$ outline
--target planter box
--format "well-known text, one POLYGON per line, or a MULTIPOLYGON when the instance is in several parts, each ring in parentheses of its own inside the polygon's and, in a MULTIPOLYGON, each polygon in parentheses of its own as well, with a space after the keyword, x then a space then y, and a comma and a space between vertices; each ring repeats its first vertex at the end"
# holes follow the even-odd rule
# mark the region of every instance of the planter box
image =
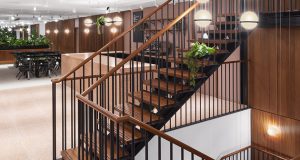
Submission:
POLYGON ((0 64, 11 64, 15 63, 15 58, 13 54, 11 53, 16 52, 29 52, 40 51, 44 51, 51 50, 47 47, 41 48, 35 48, 38 47, 42 47, 40 46, 35 46, 37 47, 32 48, 22 49, 11 49, 1 50, 0 48, 0 64))

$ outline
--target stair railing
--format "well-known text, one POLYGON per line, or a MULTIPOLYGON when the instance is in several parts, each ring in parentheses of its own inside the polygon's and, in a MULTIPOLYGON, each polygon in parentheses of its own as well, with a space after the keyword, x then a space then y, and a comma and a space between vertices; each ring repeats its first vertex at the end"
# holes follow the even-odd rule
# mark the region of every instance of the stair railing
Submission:
POLYGON ((269 151, 261 147, 255 146, 256 145, 253 145, 246 147, 234 152, 224 156, 219 160, 241 160, 239 159, 248 160, 253 160, 251 159, 260 160, 268 159, 277 160, 290 160, 290 158, 285 156, 281 156, 272 152, 269 151))
MULTIPOLYGON (((120 134, 124 134, 120 132, 125 129, 123 128, 124 124, 130 125, 133 131, 137 128, 144 131, 141 136, 147 139, 149 135, 156 136, 158 137, 158 142, 150 145, 154 146, 158 146, 157 151, 155 149, 151 151, 148 145, 145 148, 144 153, 140 153, 144 159, 151 159, 155 158, 167 160, 178 159, 178 155, 183 159, 189 159, 214 160, 210 157, 188 145, 166 134, 162 131, 158 130, 153 127, 134 118, 128 115, 123 116, 119 116, 91 101, 87 98, 78 94, 77 97, 79 101, 79 108, 80 112, 78 113, 79 121, 79 140, 79 147, 77 152, 79 153, 79 159, 91 159, 97 157, 101 159, 106 157, 106 155, 108 159, 124 159, 129 158, 134 159, 135 151, 131 149, 131 154, 125 152, 123 147, 119 148, 115 146, 125 146, 125 142, 124 137, 107 136, 107 131, 116 135, 120 134), (110 129, 107 129, 105 123, 109 123, 110 129), (96 119, 100 122, 95 122, 96 119), (157 153, 154 156, 153 153, 157 153)), ((133 138, 137 135, 132 135, 133 138)), ((134 140, 132 143, 134 144, 134 140)))
MULTIPOLYGON (((155 20, 155 19, 159 18, 158 15, 164 15, 171 4, 172 0, 166 0, 164 3, 150 11, 149 14, 144 15, 141 19, 136 22, 123 32, 118 35, 96 52, 89 54, 85 54, 89 58, 84 59, 77 65, 69 71, 68 71, 60 78, 56 79, 52 79, 52 107, 53 141, 53 159, 60 157, 60 151, 69 148, 73 148, 78 145, 77 138, 78 136, 76 132, 78 127, 76 122, 78 118, 76 114, 78 111, 77 107, 76 94, 85 91, 92 84, 108 72, 111 67, 115 65, 123 58, 131 54, 132 50, 138 48, 141 42, 133 42, 133 33, 142 27, 146 22, 155 20)), ((114 76, 119 77, 124 76, 129 77, 129 72, 124 72, 121 74, 117 74, 114 76)), ((138 76, 139 72, 130 72, 138 76)))

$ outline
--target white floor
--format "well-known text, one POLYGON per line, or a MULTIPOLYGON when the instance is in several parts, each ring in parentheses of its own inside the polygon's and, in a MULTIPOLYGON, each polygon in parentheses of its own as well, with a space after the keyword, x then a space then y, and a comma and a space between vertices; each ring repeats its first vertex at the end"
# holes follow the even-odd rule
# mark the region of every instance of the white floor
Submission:
POLYGON ((51 79, 46 77, 44 78, 32 78, 31 80, 23 79, 19 80, 14 76, 19 72, 11 65, 0 65, 0 132, 0 160, 50 160, 52 157, 52 120, 51 113, 52 115, 51 94, 51 79))
POLYGON ((51 78, 47 77, 45 77, 37 78, 33 77, 29 80, 28 80, 23 77, 19 80, 15 77, 18 73, 18 69, 16 68, 12 65, 0 65, 0 90, 14 89, 17 88, 29 87, 45 85, 50 85, 51 83, 51 78))

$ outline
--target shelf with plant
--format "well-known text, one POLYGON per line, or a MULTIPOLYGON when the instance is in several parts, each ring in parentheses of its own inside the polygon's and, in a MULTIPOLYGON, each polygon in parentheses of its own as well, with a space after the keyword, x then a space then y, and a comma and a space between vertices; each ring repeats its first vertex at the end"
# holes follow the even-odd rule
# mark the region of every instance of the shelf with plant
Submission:
POLYGON ((190 72, 190 77, 189 84, 195 88, 197 75, 201 68, 205 66, 206 62, 210 61, 209 60, 209 58, 207 56, 215 54, 217 50, 213 47, 210 47, 203 43, 201 44, 198 42, 194 42, 196 43, 193 43, 191 48, 189 51, 185 52, 185 58, 184 62, 187 66, 190 72))

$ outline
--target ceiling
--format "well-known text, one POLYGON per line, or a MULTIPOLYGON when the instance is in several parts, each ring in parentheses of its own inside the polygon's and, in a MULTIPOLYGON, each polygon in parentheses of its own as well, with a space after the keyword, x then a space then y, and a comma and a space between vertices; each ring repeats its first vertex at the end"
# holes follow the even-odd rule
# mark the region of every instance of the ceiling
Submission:
POLYGON ((57 20, 88 16, 91 15, 103 14, 107 12, 107 7, 110 7, 110 12, 116 12, 144 7, 154 6, 154 5, 163 3, 166 0, 0 0, 0 26, 5 26, 9 27, 14 25, 39 23, 57 20))

